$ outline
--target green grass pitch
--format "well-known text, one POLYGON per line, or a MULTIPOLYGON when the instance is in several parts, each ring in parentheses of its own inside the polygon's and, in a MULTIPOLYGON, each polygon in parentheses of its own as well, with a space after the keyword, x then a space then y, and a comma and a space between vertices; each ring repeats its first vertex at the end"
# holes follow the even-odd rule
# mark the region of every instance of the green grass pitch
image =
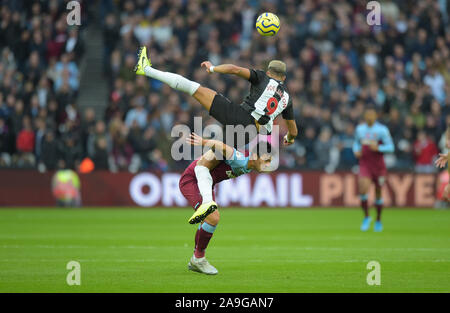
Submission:
POLYGON ((450 292, 450 211, 390 209, 384 211, 384 230, 381 234, 370 231, 363 233, 359 230, 362 214, 357 209, 222 209, 220 223, 207 251, 207 259, 220 270, 217 276, 208 276, 188 271, 187 264, 192 254, 196 226, 186 223, 192 211, 185 209, 0 209, 0 292, 450 292), (68 271, 65 266, 71 259, 81 263, 81 286, 68 286, 66 282, 68 271), (374 260, 381 264, 381 286, 370 286, 366 283, 367 263, 374 260))

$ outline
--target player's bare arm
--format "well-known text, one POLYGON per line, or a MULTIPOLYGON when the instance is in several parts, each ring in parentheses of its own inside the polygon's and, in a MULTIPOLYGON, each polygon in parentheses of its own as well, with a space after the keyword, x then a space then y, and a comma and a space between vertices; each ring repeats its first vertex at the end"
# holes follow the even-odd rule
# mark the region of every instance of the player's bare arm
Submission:
POLYGON ((201 63, 201 66, 206 68, 207 73, 211 73, 232 74, 238 76, 247 80, 250 78, 250 70, 246 68, 237 66, 232 64, 224 64, 216 66, 213 66, 211 62, 210 61, 206 61, 201 63))
MULTIPOLYGON (((199 162, 204 159, 211 161, 215 161, 214 165, 211 169, 215 167, 219 161, 216 158, 214 152, 219 151, 223 155, 226 160, 232 158, 234 150, 233 148, 220 141, 211 139, 205 139, 195 133, 191 133, 189 137, 186 138, 187 143, 191 144, 195 146, 204 146, 212 148, 208 152, 203 155, 199 162)), ((199 165, 207 166, 203 164, 199 164, 199 165)))
POLYGON ((283 143, 286 146, 293 144, 295 141, 296 136, 297 138, 298 133, 297 126, 295 120, 285 120, 288 130, 287 134, 284 136, 283 143))

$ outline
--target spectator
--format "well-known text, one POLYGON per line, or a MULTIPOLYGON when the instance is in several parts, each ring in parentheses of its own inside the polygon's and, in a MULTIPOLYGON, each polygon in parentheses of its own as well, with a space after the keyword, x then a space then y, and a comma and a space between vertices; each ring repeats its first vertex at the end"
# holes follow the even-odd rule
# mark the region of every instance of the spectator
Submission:
POLYGON ((32 128, 31 124, 31 120, 29 116, 23 116, 22 129, 18 134, 16 142, 16 148, 18 153, 17 158, 17 163, 19 167, 28 166, 33 166, 35 162, 35 158, 33 154, 34 150, 35 142, 35 135, 32 128))
POLYGON ((330 128, 324 127, 321 131, 318 138, 314 143, 314 153, 317 157, 314 163, 314 167, 319 168, 325 168, 330 162, 330 156, 332 145, 331 138, 332 134, 330 128))
POLYGON ((56 75, 56 79, 54 83, 54 87, 55 91, 59 91, 64 84, 68 84, 72 91, 77 91, 79 87, 79 75, 78 68, 75 62, 71 61, 69 54, 65 53, 61 56, 61 61, 57 62, 55 66, 56 75))
POLYGON ((0 167, 6 167, 10 165, 11 163, 11 137, 10 132, 6 124, 4 119, 0 117, 0 167))
POLYGON ((340 167, 344 169, 349 169, 353 166, 357 164, 357 160, 353 152, 354 131, 355 131, 354 127, 352 123, 347 123, 345 128, 345 132, 339 135, 337 139, 338 143, 337 145, 340 152, 340 167))
POLYGON ((433 164, 434 158, 439 152, 437 145, 434 143, 424 131, 418 131, 417 138, 414 144, 414 148, 415 168, 416 172, 421 173, 430 173, 435 172, 435 167, 433 164))
POLYGON ((97 154, 96 150, 98 146, 105 150, 107 154, 111 152, 112 148, 112 144, 110 136, 106 131, 106 127, 103 121, 100 120, 96 122, 94 131, 88 136, 87 141, 87 155, 93 159, 97 154), (99 144, 100 139, 102 141, 99 146, 99 144), (105 146, 102 145, 106 142, 105 146))
POLYGON ((92 159, 95 165, 95 169, 98 170, 109 170, 108 159, 109 152, 107 147, 108 143, 105 137, 98 137, 95 143, 95 151, 93 155, 92 159))
MULTIPOLYGON (((267 2, 249 1, 177 1, 121 0, 100 2, 103 31, 103 65, 109 90, 102 137, 95 136, 95 113, 79 113, 76 100, 80 83, 80 61, 84 52, 83 27, 68 27, 65 21, 65 1, 38 1, 28 6, 25 0, 14 0, 0 3, 0 115, 10 141, 8 155, 16 155, 16 140, 22 128, 23 116, 30 115, 32 125, 40 125, 33 154, 45 161, 43 151, 57 142, 59 166, 73 164, 73 157, 65 153, 66 138, 70 133, 81 156, 95 156, 97 146, 103 149, 105 136, 110 170, 136 170, 148 168, 177 169, 181 164, 171 160, 169 148, 174 139, 167 135, 176 123, 192 126, 194 116, 203 116, 205 125, 214 122, 195 100, 180 93, 175 93, 158 81, 136 76, 133 71, 136 60, 135 54, 140 44, 147 44, 153 62, 165 70, 179 73, 228 96, 233 101, 240 102, 248 92, 248 83, 225 76, 206 74, 198 65, 207 58, 216 63, 236 63, 242 66, 264 69, 269 59, 282 59, 288 66, 287 86, 293 99, 295 116, 301 131, 296 143, 281 154, 280 165, 285 168, 314 167, 322 170, 328 144, 332 142, 330 162, 334 164, 335 150, 340 168, 350 168, 355 161, 348 146, 365 107, 374 105, 380 113, 379 120, 390 128, 396 147, 394 169, 413 170, 415 165, 414 140, 422 130, 429 132, 428 141, 434 145, 450 121, 450 32, 448 15, 441 5, 423 5, 420 0, 403 1, 395 0, 383 2, 383 19, 381 28, 367 26, 365 5, 359 1, 306 1, 276 0, 267 2), (278 10, 284 30, 268 40, 255 32, 253 22, 259 12, 278 10), (322 140, 328 135, 324 128, 331 129, 331 140, 322 140), (46 144, 49 131, 54 135, 51 144, 46 144), (38 120, 45 120, 45 134, 42 138, 44 128, 38 120)), ((105 166, 104 155, 99 157, 105 166)), ((9 166, 19 166, 12 161, 9 166)))
POLYGON ((42 145, 41 164, 44 165, 44 170, 53 170, 57 168, 58 161, 59 155, 59 145, 57 141, 55 140, 55 136, 53 132, 46 132, 42 145))
POLYGON ((81 147, 77 144, 73 135, 68 134, 62 139, 59 150, 59 161, 63 161, 64 165, 69 169, 73 169, 77 168, 81 161, 82 156, 81 147))
POLYGON ((135 121, 137 124, 141 129, 145 127, 147 123, 147 111, 144 107, 144 103, 145 101, 144 97, 141 96, 133 98, 132 104, 133 108, 127 113, 125 121, 126 126, 131 127, 135 121))

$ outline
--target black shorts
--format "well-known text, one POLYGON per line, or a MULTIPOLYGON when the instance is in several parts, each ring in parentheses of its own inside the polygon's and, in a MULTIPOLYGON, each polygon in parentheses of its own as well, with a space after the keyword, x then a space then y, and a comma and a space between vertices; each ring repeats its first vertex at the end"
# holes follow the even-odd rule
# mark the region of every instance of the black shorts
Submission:
POLYGON ((249 143, 257 134, 256 126, 254 118, 246 111, 239 105, 232 102, 227 98, 221 94, 217 93, 214 98, 209 112, 210 116, 214 117, 218 121, 224 126, 224 132, 226 129, 226 125, 238 126, 241 125, 245 128, 250 125, 254 126, 254 132, 245 132, 245 134, 235 132, 233 136, 233 143, 227 143, 227 137, 225 132, 224 139, 225 143, 233 146, 238 149, 243 147, 238 144, 242 142, 242 139, 238 140, 242 135, 245 145, 249 143))

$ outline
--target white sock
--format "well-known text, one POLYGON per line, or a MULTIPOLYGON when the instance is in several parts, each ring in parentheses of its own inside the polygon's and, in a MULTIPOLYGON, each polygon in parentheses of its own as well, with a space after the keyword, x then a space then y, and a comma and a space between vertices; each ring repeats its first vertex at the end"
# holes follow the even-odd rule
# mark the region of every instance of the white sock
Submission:
POLYGON ((187 79, 180 75, 173 73, 160 71, 153 68, 147 65, 144 69, 146 76, 159 80, 167 84, 171 87, 175 89, 189 94, 192 96, 197 90, 200 86, 200 84, 196 82, 187 79))
POLYGON ((202 204, 207 203, 213 201, 212 194, 212 190, 213 180, 207 167, 197 165, 194 169, 196 175, 198 187, 201 195, 202 195, 202 204))

